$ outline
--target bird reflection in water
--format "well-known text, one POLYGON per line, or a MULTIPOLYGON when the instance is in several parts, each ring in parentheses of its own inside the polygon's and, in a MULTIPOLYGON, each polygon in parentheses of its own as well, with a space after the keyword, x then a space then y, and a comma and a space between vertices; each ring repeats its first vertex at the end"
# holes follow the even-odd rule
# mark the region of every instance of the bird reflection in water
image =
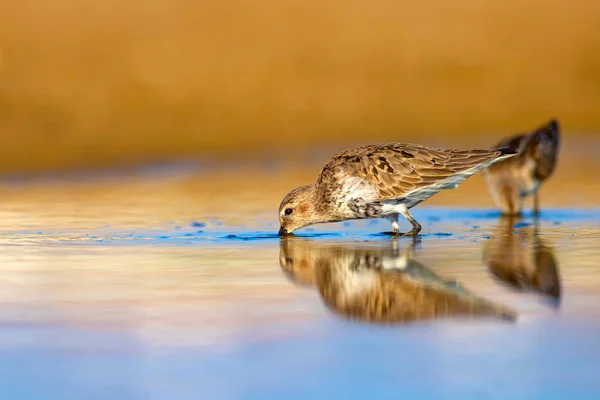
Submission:
POLYGON ((496 229, 496 233, 486 244, 483 255, 484 262, 493 276, 513 288, 523 291, 530 291, 543 295, 551 307, 560 307, 561 287, 558 266, 551 247, 544 243, 539 234, 537 221, 531 226, 523 226, 516 230, 515 225, 521 220, 517 217, 507 217, 500 218, 496 229))
POLYGON ((405 323, 454 316, 490 316, 513 321, 517 318, 513 310, 472 295, 456 282, 442 279, 425 266, 412 259, 416 240, 401 251, 398 240, 374 242, 329 243, 290 237, 282 240, 280 246, 280 263, 283 271, 296 284, 316 288, 327 307, 337 314, 350 319, 379 323, 405 323))

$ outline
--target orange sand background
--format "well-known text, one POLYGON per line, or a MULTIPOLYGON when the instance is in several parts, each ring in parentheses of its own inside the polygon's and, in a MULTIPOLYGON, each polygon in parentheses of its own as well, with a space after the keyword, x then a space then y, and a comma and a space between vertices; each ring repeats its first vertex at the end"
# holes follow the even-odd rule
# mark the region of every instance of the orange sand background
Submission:
POLYGON ((425 141, 448 134, 450 143, 466 143, 486 132, 493 136, 531 128, 552 116, 560 117, 565 131, 590 135, 600 133, 600 2, 579 0, 431 1, 317 1, 307 0, 273 1, 111 0, 25 0, 4 3, 0 11, 0 172, 33 171, 60 168, 82 168, 204 154, 252 155, 262 147, 285 154, 313 145, 358 141, 404 140, 425 141))

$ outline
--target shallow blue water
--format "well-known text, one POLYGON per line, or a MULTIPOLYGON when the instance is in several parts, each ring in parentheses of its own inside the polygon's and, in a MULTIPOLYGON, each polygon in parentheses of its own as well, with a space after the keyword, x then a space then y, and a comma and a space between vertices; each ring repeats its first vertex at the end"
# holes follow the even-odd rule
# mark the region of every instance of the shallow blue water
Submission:
MULTIPOLYGON (((254 230, 195 221, 177 227, 127 230, 109 227, 94 233, 78 230, 15 230, 3 232, 0 278, 0 398, 222 399, 341 398, 496 399, 600 399, 600 211, 592 210, 546 209, 537 223, 528 214, 520 221, 503 226, 495 211, 421 207, 414 214, 424 225, 414 258, 444 279, 455 279, 475 295, 516 310, 518 318, 514 324, 494 318, 442 318, 383 326, 350 318, 325 300, 323 293, 282 273, 282 245, 274 225, 254 230), (554 256, 561 290, 559 305, 549 305, 547 295, 532 287, 514 287, 491 276, 483 254, 494 249, 520 265, 538 257, 541 246, 554 256)), ((320 245, 332 254, 322 258, 336 268, 346 268, 342 261, 352 256, 359 243, 388 256, 395 240, 402 251, 413 241, 409 238, 393 239, 379 232, 390 229, 386 222, 372 221, 330 225, 298 232, 298 242, 283 259, 296 257, 296 265, 304 266, 320 245)))
MULTIPOLYGON (((277 227, 272 223, 266 224, 267 227, 260 230, 252 230, 242 227, 230 227, 216 220, 211 222, 212 228, 207 230, 205 222, 191 220, 188 226, 175 225, 170 229, 143 229, 125 232, 118 229, 111 229, 110 224, 101 232, 90 233, 82 230, 17 230, 4 232, 5 237, 18 238, 43 241, 47 239, 60 243, 62 237, 71 245, 96 243, 120 245, 144 243, 154 245, 162 244, 171 245, 197 245, 203 243, 228 245, 237 241, 257 241, 278 242, 277 227)), ((442 207, 421 207, 412 212, 416 219, 422 222, 423 228, 419 237, 455 237, 462 239, 467 237, 480 238, 490 238, 485 232, 499 220, 500 214, 497 210, 448 208, 442 207)), ((323 238, 388 240, 389 236, 382 233, 391 229, 387 221, 375 219, 363 221, 349 221, 341 223, 320 225, 295 231, 295 236, 309 238, 323 238)), ((578 234, 583 223, 597 230, 600 223, 600 209, 548 209, 543 211, 537 220, 537 224, 542 224, 548 227, 560 227, 562 234, 578 234)), ((521 228, 534 225, 534 218, 530 212, 525 212, 520 220, 514 223, 515 233, 521 228)))

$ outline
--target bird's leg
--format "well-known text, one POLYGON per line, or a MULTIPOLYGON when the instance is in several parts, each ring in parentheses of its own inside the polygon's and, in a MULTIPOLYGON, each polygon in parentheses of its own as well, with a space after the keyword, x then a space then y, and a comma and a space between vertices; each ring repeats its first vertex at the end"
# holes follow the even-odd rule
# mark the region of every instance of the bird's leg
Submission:
POLYGON ((503 183, 500 189, 500 193, 498 205, 503 215, 512 215, 517 216, 521 214, 522 202, 519 195, 518 191, 514 185, 510 183, 503 183))
POLYGON ((399 234, 400 233, 399 231, 398 218, 398 217, 397 214, 394 221, 392 221, 392 227, 395 234, 399 234))
POLYGON ((385 232, 385 234, 390 234, 396 236, 414 236, 418 234, 421 230, 421 226, 410 214, 407 209, 400 211, 400 213, 412 224, 413 228, 412 230, 406 233, 401 233, 399 228, 398 221, 398 214, 393 214, 385 218, 392 222, 393 232, 385 232))
POLYGON ((405 208, 405 209, 401 211, 401 214, 412 224, 413 228, 412 230, 408 232, 403 234, 405 236, 413 236, 417 235, 420 231, 421 230, 421 226, 412 216, 409 212, 407 208, 405 208))
POLYGON ((538 217, 540 212, 539 196, 537 190, 534 195, 534 202, 533 213, 535 217, 538 217))
POLYGON ((385 219, 386 219, 392 223, 393 232, 384 232, 384 234, 395 236, 398 236, 402 234, 399 231, 398 218, 398 214, 393 214, 385 217, 385 219))

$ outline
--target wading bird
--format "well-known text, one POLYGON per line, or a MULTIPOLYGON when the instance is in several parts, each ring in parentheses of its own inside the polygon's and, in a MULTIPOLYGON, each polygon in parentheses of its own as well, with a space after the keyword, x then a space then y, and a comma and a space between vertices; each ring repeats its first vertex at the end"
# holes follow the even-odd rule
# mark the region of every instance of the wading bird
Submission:
POLYGON ((552 120, 532 132, 525 134, 520 134, 504 139, 493 147, 510 146, 516 148, 518 152, 516 156, 490 166, 484 173, 491 193, 497 205, 504 215, 519 215, 523 207, 523 200, 533 194, 534 202, 533 208, 535 216, 539 214, 540 208, 538 192, 541 184, 547 180, 555 171, 560 142, 560 127, 558 121, 552 120))
POLYGON ((470 176, 494 163, 516 155, 512 148, 501 148, 488 150, 436 149, 414 144, 394 143, 387 143, 362 147, 345 151, 333 157, 321 171, 315 183, 294 189, 285 196, 279 207, 280 230, 278 235, 285 235, 303 227, 319 223, 336 222, 354 219, 385 218, 391 222, 395 235, 415 236, 421 230, 421 226, 408 210, 442 190, 455 188, 470 176), (398 218, 400 214, 412 224, 412 230, 406 233, 399 233, 398 218))

